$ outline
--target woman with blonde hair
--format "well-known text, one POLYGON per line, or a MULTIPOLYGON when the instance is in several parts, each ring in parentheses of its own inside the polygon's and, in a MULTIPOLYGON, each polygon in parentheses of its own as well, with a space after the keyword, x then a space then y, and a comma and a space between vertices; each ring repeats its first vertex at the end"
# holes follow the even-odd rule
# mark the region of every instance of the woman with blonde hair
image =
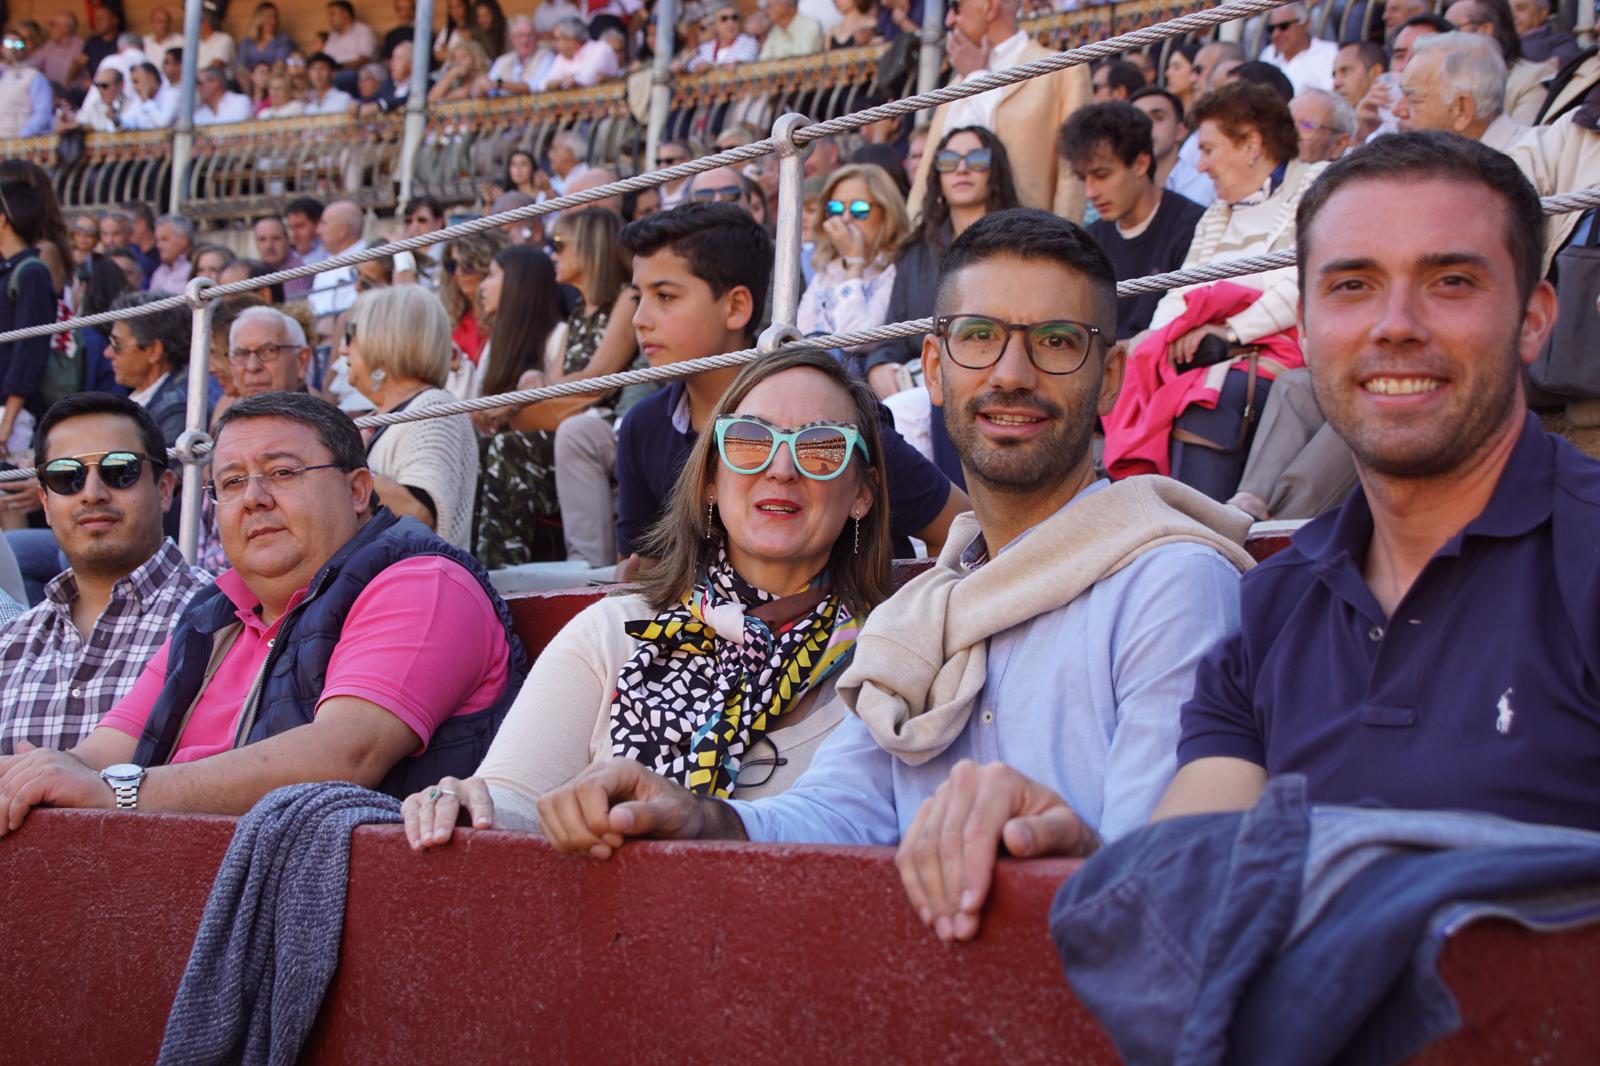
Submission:
POLYGON ((474 82, 487 75, 490 66, 490 60, 482 45, 472 38, 463 38, 450 50, 448 64, 428 94, 429 103, 470 99, 474 82))
POLYGON ((617 242, 620 220, 613 212, 595 207, 564 213, 553 227, 550 244, 558 283, 574 287, 582 296, 582 302, 567 319, 567 373, 587 368, 603 352, 608 372, 625 368, 632 359, 636 346, 631 321, 635 298, 629 288, 631 264, 617 242))
POLYGON ((896 275, 896 263, 910 230, 904 197, 889 174, 876 165, 847 165, 831 173, 823 189, 819 204, 820 220, 814 220, 815 252, 812 262, 817 269, 799 304, 797 326, 807 336, 853 331, 883 325, 896 275))
MULTIPOLYGON (((418 409, 455 400, 443 387, 451 366, 449 318, 438 298, 420 286, 398 286, 366 292, 358 297, 344 329, 339 352, 348 359, 350 382, 383 414, 418 409)), ((451 415, 378 428, 367 435, 368 463, 380 501, 395 513, 416 518, 454 545, 469 549, 478 464, 476 436, 466 415, 451 415)))
POLYGON ((747 364, 714 408, 650 537, 648 550, 658 562, 637 590, 601 599, 574 618, 542 652, 474 778, 449 778, 406 799, 403 809, 408 840, 417 849, 446 844, 463 808, 476 828, 540 829, 570 839, 577 811, 544 808, 539 799, 599 760, 629 757, 703 795, 749 799, 789 789, 847 712, 833 690, 866 616, 889 595, 889 511, 876 397, 827 353, 797 350, 747 364), (791 513, 776 514, 780 502, 794 505, 791 513))
POLYGON ((240 69, 248 74, 260 63, 266 63, 270 69, 286 62, 295 49, 294 43, 288 35, 280 30, 280 14, 276 5, 270 2, 264 2, 257 5, 253 12, 250 35, 239 43, 237 61, 240 69))

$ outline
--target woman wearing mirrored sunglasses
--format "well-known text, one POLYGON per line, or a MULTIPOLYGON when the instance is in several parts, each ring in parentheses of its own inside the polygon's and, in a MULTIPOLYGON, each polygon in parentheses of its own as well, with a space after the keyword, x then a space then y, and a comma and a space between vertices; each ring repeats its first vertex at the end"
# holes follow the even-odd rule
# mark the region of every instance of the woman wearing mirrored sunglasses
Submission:
POLYGON ((476 828, 540 829, 566 840, 583 825, 575 809, 541 811, 537 800, 599 759, 630 757, 702 794, 749 798, 781 792, 792 784, 845 712, 832 687, 850 655, 860 623, 888 593, 889 510, 884 481, 875 463, 882 453, 875 397, 835 359, 816 351, 779 354, 747 365, 711 414, 711 430, 700 435, 644 551, 660 562, 644 576, 639 592, 605 598, 578 614, 540 655, 476 777, 445 780, 405 801, 407 839, 417 848, 447 843, 463 804, 476 828))
POLYGON ((489 333, 488 325, 480 314, 478 290, 489 269, 494 255, 510 242, 504 231, 496 229, 464 235, 451 241, 443 250, 438 293, 451 321, 451 340, 475 366, 489 333))
MULTIPOLYGON (((1019 206, 1006 149, 994 132, 982 127, 960 127, 945 134, 934 151, 933 175, 939 180, 928 182, 920 207, 918 224, 907 240, 898 262, 884 322, 898 322, 932 315, 940 260, 955 237, 990 212, 1019 206)), ((897 339, 872 346, 861 358, 861 369, 876 392, 886 398, 900 391, 900 367, 914 363, 920 358, 921 337, 897 339)))
POLYGON ((797 326, 806 336, 854 331, 884 324, 896 269, 895 264, 909 229, 904 200, 894 180, 880 167, 869 165, 847 165, 831 173, 819 197, 820 225, 814 226, 816 250, 812 261, 817 270, 802 296, 797 315, 797 326))

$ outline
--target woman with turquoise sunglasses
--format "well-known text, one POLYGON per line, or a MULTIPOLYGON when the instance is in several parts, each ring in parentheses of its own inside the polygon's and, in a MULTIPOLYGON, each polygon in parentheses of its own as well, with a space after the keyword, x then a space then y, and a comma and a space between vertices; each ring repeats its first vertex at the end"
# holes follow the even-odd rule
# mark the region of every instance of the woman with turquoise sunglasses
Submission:
POLYGON ((910 228, 905 203, 897 185, 882 168, 871 165, 848 165, 831 173, 819 200, 820 219, 815 221, 816 249, 813 259, 816 271, 799 304, 796 325, 807 336, 848 332, 884 325, 896 274, 896 264, 910 228))
POLYGON ((584 821, 576 808, 541 811, 538 800, 594 763, 614 757, 630 758, 705 795, 753 798, 789 788, 846 712, 832 686, 851 656, 860 624, 889 593, 889 518, 876 399, 869 389, 826 352, 778 354, 748 365, 721 398, 642 551, 659 562, 644 575, 639 590, 601 599, 574 618, 541 654, 474 778, 447 778, 404 804, 407 839, 418 849, 446 843, 463 810, 475 828, 538 829, 544 819, 559 819, 564 840, 584 821))

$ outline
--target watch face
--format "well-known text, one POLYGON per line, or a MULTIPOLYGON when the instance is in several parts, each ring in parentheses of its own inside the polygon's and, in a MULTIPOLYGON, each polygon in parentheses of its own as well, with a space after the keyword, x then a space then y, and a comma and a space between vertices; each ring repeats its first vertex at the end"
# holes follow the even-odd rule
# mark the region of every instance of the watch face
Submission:
POLYGON ((102 776, 109 781, 130 783, 141 779, 145 772, 144 768, 134 764, 125 764, 108 765, 102 772, 102 776))

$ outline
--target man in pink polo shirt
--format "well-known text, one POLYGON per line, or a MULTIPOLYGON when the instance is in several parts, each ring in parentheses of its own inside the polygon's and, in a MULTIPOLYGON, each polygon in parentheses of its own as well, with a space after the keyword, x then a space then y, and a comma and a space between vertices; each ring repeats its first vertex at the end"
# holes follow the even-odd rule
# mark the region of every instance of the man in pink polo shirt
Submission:
POLYGON ((209 493, 215 502, 219 536, 231 568, 191 603, 133 687, 83 742, 68 752, 26 749, 0 761, 0 835, 17 828, 33 806, 95 807, 239 814, 273 788, 304 781, 347 780, 402 796, 447 774, 470 774, 481 759, 522 680, 526 662, 508 613, 478 562, 413 520, 398 518, 376 498, 360 433, 339 409, 308 394, 276 392, 241 400, 218 421, 209 493))

